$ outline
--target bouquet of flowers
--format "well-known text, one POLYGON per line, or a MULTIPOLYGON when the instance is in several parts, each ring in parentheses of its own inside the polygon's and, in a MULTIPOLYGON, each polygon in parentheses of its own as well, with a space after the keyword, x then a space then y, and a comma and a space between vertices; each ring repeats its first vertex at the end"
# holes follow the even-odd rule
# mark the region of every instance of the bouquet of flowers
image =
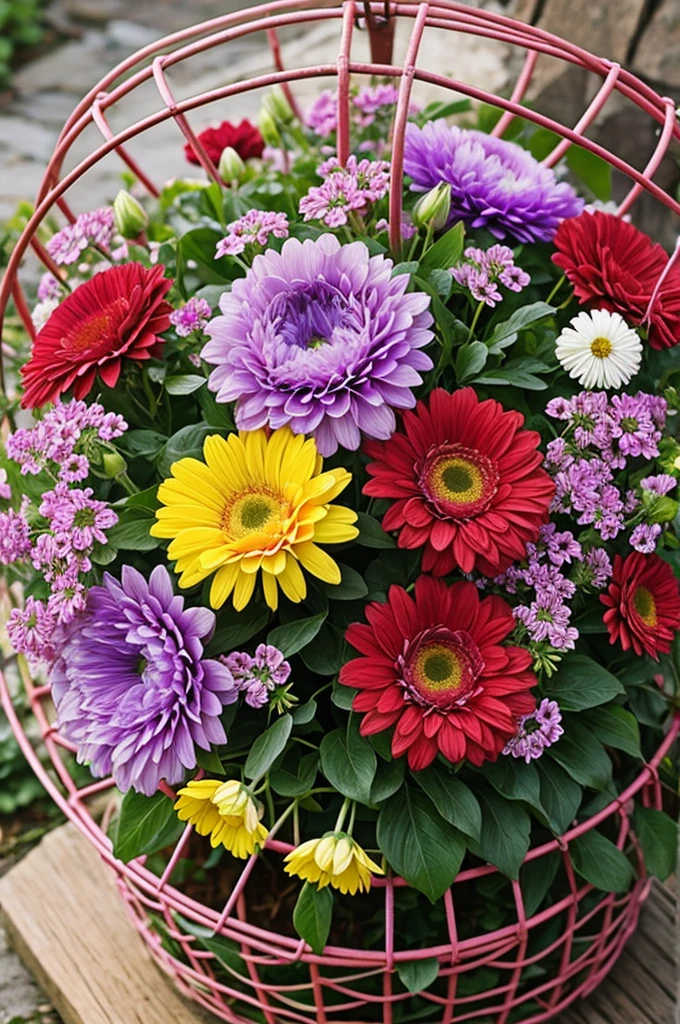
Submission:
MULTIPOLYGON (((406 134, 399 245, 388 232, 390 130, 397 90, 377 81, 352 93, 352 155, 342 164, 336 153, 337 97, 326 91, 300 119, 278 89, 266 98, 258 125, 224 123, 198 136, 213 178, 178 177, 142 205, 132 177, 110 206, 40 230, 53 269, 38 284, 31 353, 9 353, 19 397, 8 399, 0 487, 0 557, 18 600, 6 626, 13 646, 50 684, 59 732, 97 779, 111 775, 122 795, 109 831, 117 858, 153 860, 180 842, 172 877, 215 906, 223 906, 247 860, 262 894, 257 915, 321 953, 328 941, 379 949, 386 931, 380 887, 398 876, 393 925, 402 948, 418 950, 446 930, 448 891, 463 866, 495 865, 467 891, 459 934, 500 927, 514 916, 517 879, 528 916, 561 898, 571 885, 560 855, 525 862, 526 853, 615 801, 656 749, 678 698, 680 611, 678 534, 680 270, 660 247, 611 209, 607 165, 574 146, 554 172, 538 162, 555 143, 551 134, 516 118, 503 139, 491 136, 495 112, 460 102, 411 108, 406 134), (34 420, 16 428, 19 401, 34 420)), ((640 865, 664 878, 674 867, 675 821, 659 808, 635 808, 636 848, 622 843, 610 821, 570 843, 575 872, 594 892, 627 892, 640 865)), ((408 992, 437 986, 438 961, 417 959, 398 968, 408 992)), ((234 983, 234 947, 193 927, 234 983)), ((676 787, 676 769, 665 759, 663 780, 676 787)), ((542 950, 552 941, 548 927, 532 939, 542 950)))

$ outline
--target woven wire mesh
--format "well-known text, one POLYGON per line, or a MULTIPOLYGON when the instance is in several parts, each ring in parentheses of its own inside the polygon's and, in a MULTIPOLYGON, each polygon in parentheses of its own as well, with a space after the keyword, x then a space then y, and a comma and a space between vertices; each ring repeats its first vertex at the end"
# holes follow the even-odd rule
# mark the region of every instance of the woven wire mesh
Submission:
MULTIPOLYGON (((206 107, 222 116, 239 113, 239 97, 279 84, 296 110, 295 83, 318 79, 320 88, 335 84, 338 96, 337 154, 344 163, 350 151, 350 84, 367 76, 390 77, 400 84, 393 128, 389 233, 394 253, 401 245, 404 133, 414 87, 438 88, 498 107, 503 113, 492 131, 500 137, 517 115, 561 137, 543 163, 553 167, 574 142, 604 159, 629 182, 617 211, 627 215, 644 190, 678 215, 680 204, 652 180, 673 139, 680 140, 674 104, 621 67, 543 31, 497 14, 442 0, 425 3, 355 2, 327 5, 279 0, 215 19, 151 44, 116 67, 82 100, 64 126, 36 198, 35 210, 13 254, 0 288, 0 321, 11 297, 29 333, 34 331, 22 283, 22 262, 30 246, 46 268, 57 272, 37 233, 46 216, 75 220, 71 197, 93 167, 111 156, 121 160, 153 197, 161 185, 145 169, 134 143, 153 139, 153 129, 171 119, 178 127, 178 162, 183 140, 191 143, 206 174, 223 188, 220 176, 197 138, 196 112, 206 107), (468 34, 510 45, 525 57, 509 99, 429 69, 422 37, 431 30, 449 31, 460 47, 468 34), (228 60, 230 42, 259 33, 267 36, 274 69, 246 80, 176 99, 171 76, 209 48, 222 47, 228 60), (568 126, 523 105, 538 59, 566 62, 579 68, 596 83, 590 102, 575 126, 568 126), (613 96, 633 104, 657 124, 656 142, 638 169, 585 135, 613 96), (338 50, 334 63, 285 68, 278 34, 294 27, 303 33, 321 21, 337 26, 338 50), (122 106, 135 111, 135 95, 150 84, 156 91, 157 107, 137 121, 120 117, 122 106), (409 38, 403 62, 393 63, 394 28, 399 23, 409 25, 409 38), (75 161, 73 155, 93 129, 99 138, 75 161), (369 40, 370 60, 354 56, 369 40)), ((54 728, 49 688, 35 685, 24 671, 23 683, 53 770, 45 769, 15 714, 6 680, 0 675, 0 698, 23 751, 51 796, 113 868, 131 916, 153 955, 187 995, 225 1020, 279 1022, 383 1021, 408 1019, 411 997, 394 973, 403 962, 437 958, 438 981, 419 996, 426 1010, 417 1019, 453 1024, 474 1019, 484 1024, 535 1023, 549 1020, 575 998, 593 989, 610 969, 634 928, 649 884, 630 819, 635 804, 660 807, 658 767, 680 730, 680 717, 675 720, 661 748, 621 796, 563 836, 529 851, 526 863, 558 855, 567 893, 547 908, 528 916, 521 883, 510 883, 516 920, 512 925, 460 937, 462 896, 472 883, 499 873, 489 865, 462 871, 444 897, 445 923, 440 944, 415 951, 400 948, 395 938, 395 903, 406 883, 390 875, 375 882, 384 897, 384 944, 374 950, 330 945, 317 956, 300 939, 254 924, 252 913, 254 857, 248 860, 221 911, 190 897, 171 879, 192 838, 189 825, 159 871, 151 870, 144 856, 126 865, 114 860, 104 821, 98 822, 89 809, 92 798, 114 786, 112 778, 80 786, 67 766, 74 749, 54 728), (578 880, 571 858, 574 840, 602 825, 637 864, 637 879, 627 895, 602 894, 578 880), (238 956, 231 959, 209 939, 229 939, 238 956), (464 984, 485 970, 493 970, 494 983, 464 984), (540 929, 547 938, 538 949, 533 941, 540 929)), ((292 847, 270 836, 266 853, 279 858, 292 847)))

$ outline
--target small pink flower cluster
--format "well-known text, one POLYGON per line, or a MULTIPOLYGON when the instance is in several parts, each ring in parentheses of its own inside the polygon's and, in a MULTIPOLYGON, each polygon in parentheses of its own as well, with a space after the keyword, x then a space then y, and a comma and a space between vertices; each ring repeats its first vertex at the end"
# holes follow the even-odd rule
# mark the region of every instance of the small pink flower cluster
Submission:
POLYGON ((331 157, 318 168, 318 174, 325 179, 321 186, 313 186, 300 201, 299 210, 305 221, 322 220, 328 227, 337 227, 347 224, 350 211, 365 213, 369 205, 384 197, 389 189, 389 176, 390 166, 388 161, 364 159, 359 160, 353 155, 348 158, 346 167, 341 167, 337 157, 331 157))
POLYGON ((80 214, 74 223, 68 225, 49 239, 46 245, 47 250, 58 265, 67 265, 76 262, 84 250, 91 246, 98 246, 105 250, 109 249, 115 233, 114 213, 112 208, 106 207, 80 214))
MULTIPOLYGON (((362 86, 351 101, 354 109, 353 120, 357 127, 364 128, 371 125, 381 113, 391 115, 392 109, 397 103, 399 92, 398 87, 391 83, 362 86)), ((324 138, 337 130, 337 91, 324 90, 319 96, 306 114, 305 123, 320 137, 324 138)), ((409 114, 417 113, 421 107, 412 102, 409 107, 409 114)))
POLYGON ((476 301, 483 302, 491 308, 503 300, 503 296, 497 285, 502 284, 511 291, 520 292, 530 283, 530 276, 514 263, 514 252, 507 246, 495 243, 487 251, 477 247, 467 247, 464 252, 465 261, 457 266, 449 269, 451 274, 457 283, 468 290, 476 301))
POLYGON ((291 673, 291 667, 281 651, 273 645, 259 644, 253 657, 245 652, 234 652, 219 659, 230 671, 239 690, 245 694, 245 702, 254 708, 259 708, 267 704, 275 687, 285 685, 291 673))
POLYGON ((545 749, 558 741, 564 731, 561 725, 562 717, 559 706, 556 701, 544 698, 534 712, 519 719, 518 733, 507 744, 503 750, 502 754, 524 759, 527 764, 532 760, 541 757, 545 749))
POLYGON ((196 331, 203 329, 212 313, 211 305, 204 299, 192 297, 180 308, 173 311, 170 315, 170 321, 179 337, 186 337, 196 331))
POLYGON ((229 224, 227 236, 218 242, 215 257, 220 258, 226 255, 237 255, 243 252, 247 245, 258 245, 262 247, 267 245, 271 235, 277 238, 288 238, 289 228, 287 214, 253 209, 235 221, 229 224))
MULTIPOLYGON (((567 423, 564 434, 547 445, 546 465, 555 478, 556 492, 551 511, 575 515, 578 525, 591 525, 605 541, 615 539, 626 527, 626 516, 636 512, 640 504, 638 496, 632 489, 623 494, 615 481, 615 471, 625 468, 629 458, 655 459, 659 454, 659 446, 668 408, 663 398, 640 392, 636 395, 620 394, 609 398, 605 392, 582 392, 572 399, 557 398, 549 401, 546 414, 567 423)), ((639 523, 633 531, 630 540, 633 548, 651 554, 662 531, 659 524, 639 523)), ((665 485, 654 482, 647 489, 665 485)))
MULTIPOLYGON (((22 474, 46 473, 56 482, 53 488, 44 492, 36 509, 26 496, 18 511, 11 508, 0 513, 0 563, 9 564, 28 562, 40 573, 51 590, 47 599, 27 598, 23 608, 12 612, 7 628, 12 647, 34 661, 50 661, 52 654, 52 636, 57 627, 70 621, 85 606, 86 588, 81 577, 91 569, 90 554, 95 543, 106 544, 106 532, 119 520, 116 514, 105 502, 94 498, 92 489, 69 486, 86 478, 90 467, 86 452, 121 435, 128 427, 120 415, 105 412, 101 405, 73 400, 66 404, 59 403, 32 429, 21 428, 7 438, 6 447, 8 457, 20 465, 22 474)), ((5 484, 0 496, 7 501, 12 495, 5 484)))

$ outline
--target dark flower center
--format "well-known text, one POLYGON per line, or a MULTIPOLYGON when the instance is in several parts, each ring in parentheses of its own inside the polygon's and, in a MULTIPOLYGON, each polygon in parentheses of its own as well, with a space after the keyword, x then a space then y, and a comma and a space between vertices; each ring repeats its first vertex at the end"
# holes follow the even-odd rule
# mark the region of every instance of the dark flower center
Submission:
POLYGON ((400 671, 405 700, 436 710, 445 711, 464 704, 478 689, 477 680, 485 666, 478 647, 466 631, 452 631, 442 625, 423 631, 412 640, 406 643, 404 653, 398 660, 397 666, 400 671))
POLYGON ((223 529, 230 538, 242 538, 250 534, 259 532, 268 527, 278 526, 282 529, 282 521, 287 516, 281 496, 266 488, 251 490, 235 495, 226 505, 222 517, 223 529))
POLYGON ((89 508, 84 508, 75 512, 73 520, 74 526, 82 528, 92 526, 95 524, 95 514, 93 509, 89 508))
POLYGON ((639 425, 637 419, 633 417, 624 417, 621 421, 621 427, 623 431, 629 433, 633 433, 638 430, 639 425))
POLYGON ((108 305, 87 317, 70 330, 61 340, 62 347, 73 352, 82 352, 110 344, 112 336, 128 312, 129 302, 124 298, 118 298, 108 305))
POLYGON ((645 625, 652 627, 657 626, 657 613, 656 602, 653 595, 648 589, 643 586, 638 586, 635 591, 633 597, 633 606, 645 625))
POLYGON ((441 519, 467 519, 478 515, 487 509, 498 489, 499 475, 494 463, 482 453, 459 444, 443 444, 430 450, 419 468, 419 484, 424 494, 441 519))
POLYGON ((277 295, 272 301, 269 312, 278 334, 287 345, 316 351, 336 339, 338 330, 345 328, 355 332, 361 327, 361 322, 353 303, 334 286, 322 280, 317 280, 297 289, 277 295))

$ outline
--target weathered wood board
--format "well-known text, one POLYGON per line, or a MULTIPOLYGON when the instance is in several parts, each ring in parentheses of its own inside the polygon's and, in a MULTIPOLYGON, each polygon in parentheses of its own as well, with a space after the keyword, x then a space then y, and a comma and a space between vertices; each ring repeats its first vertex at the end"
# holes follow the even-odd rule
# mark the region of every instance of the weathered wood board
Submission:
MULTIPOLYGON (((157 968, 129 920, 110 872, 74 826, 66 825, 49 834, 40 845, 0 880, 0 909, 11 940, 66 1024, 197 1024, 216 1020, 184 1001, 157 968)), ((640 927, 606 982, 586 1001, 578 1001, 559 1017, 557 1024, 680 1024, 678 1006, 676 896, 667 888, 656 884, 641 916, 640 927)))

